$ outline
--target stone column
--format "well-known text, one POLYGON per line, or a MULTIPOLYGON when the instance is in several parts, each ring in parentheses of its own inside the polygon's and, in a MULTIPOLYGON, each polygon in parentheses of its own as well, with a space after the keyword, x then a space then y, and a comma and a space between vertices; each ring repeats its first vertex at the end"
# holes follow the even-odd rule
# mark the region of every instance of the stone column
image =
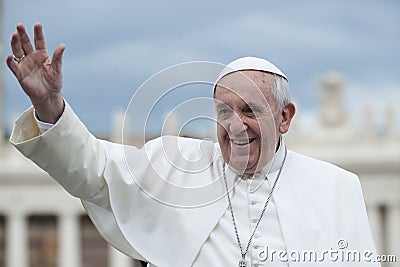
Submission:
POLYGON ((384 247, 383 240, 383 232, 382 217, 379 206, 377 205, 371 205, 369 206, 368 207, 368 215, 371 228, 373 236, 378 253, 378 254, 382 254, 383 252, 384 247))
POLYGON ((80 267, 82 263, 81 248, 81 234, 79 222, 79 215, 72 213, 64 213, 59 216, 58 232, 59 236, 59 249, 58 253, 59 261, 59 267, 80 267))
POLYGON ((6 267, 27 267, 28 265, 29 254, 28 251, 28 243, 27 226, 26 217, 21 214, 11 214, 7 217, 6 230, 6 267))
POLYGON ((111 246, 109 246, 108 251, 108 266, 111 267, 115 267, 113 266, 120 267, 131 267, 132 265, 132 259, 117 250, 111 246))
POLYGON ((400 205, 390 205, 388 206, 387 215, 387 249, 386 253, 388 254, 395 255, 399 258, 400 261, 400 205))

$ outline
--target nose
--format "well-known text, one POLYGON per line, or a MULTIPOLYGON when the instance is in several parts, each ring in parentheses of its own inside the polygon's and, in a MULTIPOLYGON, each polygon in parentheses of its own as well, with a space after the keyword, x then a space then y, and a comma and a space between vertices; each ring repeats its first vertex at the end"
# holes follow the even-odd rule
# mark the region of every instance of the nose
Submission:
POLYGON ((232 134, 237 135, 247 130, 248 127, 239 116, 235 115, 236 116, 232 116, 230 123, 228 127, 229 127, 229 132, 232 134))

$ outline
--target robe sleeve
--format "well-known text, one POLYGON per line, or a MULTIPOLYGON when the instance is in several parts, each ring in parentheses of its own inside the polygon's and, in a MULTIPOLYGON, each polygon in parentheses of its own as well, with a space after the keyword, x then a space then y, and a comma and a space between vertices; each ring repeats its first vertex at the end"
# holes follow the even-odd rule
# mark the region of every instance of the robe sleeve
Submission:
MULTIPOLYGON (((34 112, 32 107, 25 111, 15 123, 10 139, 10 141, 21 153, 30 159, 59 183, 72 195, 81 199, 85 207, 95 210, 101 210, 101 214, 108 214, 110 215, 101 219, 102 227, 108 231, 100 231, 103 236, 110 244, 131 257, 142 260, 144 259, 133 247, 129 245, 116 225, 114 217, 111 212, 108 195, 108 189, 103 176, 106 163, 106 157, 102 142, 93 136, 76 116, 69 105, 66 103, 65 109, 62 115, 56 124, 41 135, 40 130, 34 117, 34 112)), ((94 215, 89 214, 93 222, 94 215)))
POLYGON ((56 124, 49 130, 41 134, 33 113, 33 108, 27 109, 15 123, 10 139, 10 141, 23 155, 27 157, 44 170, 67 190, 73 196, 83 199, 87 199, 93 196, 101 190, 105 183, 103 176, 106 160, 105 153, 100 143, 86 128, 83 124, 76 116, 68 104, 66 103, 65 109, 62 115, 56 124))

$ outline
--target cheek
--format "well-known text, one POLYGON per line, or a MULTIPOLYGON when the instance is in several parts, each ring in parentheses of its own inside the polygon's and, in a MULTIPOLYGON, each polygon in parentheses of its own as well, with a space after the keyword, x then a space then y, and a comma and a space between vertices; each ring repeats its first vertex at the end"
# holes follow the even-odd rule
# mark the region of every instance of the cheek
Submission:
POLYGON ((229 140, 225 137, 227 137, 227 133, 224 126, 219 123, 217 125, 217 135, 219 146, 220 144, 221 153, 224 159, 224 161, 229 162, 230 160, 230 144, 226 141, 229 140))
POLYGON ((226 132, 224 127, 218 122, 217 127, 217 136, 219 137, 225 135, 226 132))
POLYGON ((271 143, 278 138, 278 134, 279 124, 276 124, 274 120, 271 117, 271 119, 260 122, 260 127, 257 128, 258 132, 256 133, 259 135, 261 142, 262 140, 263 145, 267 145, 271 143))
POLYGON ((263 120, 259 119, 257 120, 253 120, 249 122, 248 123, 248 131, 250 131, 255 134, 261 139, 264 135, 265 134, 266 126, 265 128, 266 122, 263 120))
POLYGON ((223 137, 227 135, 227 129, 224 122, 217 122, 217 136, 220 137, 218 138, 223 137))

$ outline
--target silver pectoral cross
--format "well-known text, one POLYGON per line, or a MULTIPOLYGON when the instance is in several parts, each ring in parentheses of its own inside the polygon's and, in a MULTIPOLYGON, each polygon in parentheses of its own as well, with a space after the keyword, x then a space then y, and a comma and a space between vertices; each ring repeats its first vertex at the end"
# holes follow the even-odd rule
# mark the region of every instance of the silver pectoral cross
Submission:
POLYGON ((247 267, 247 264, 245 260, 243 259, 239 261, 239 265, 237 266, 242 267, 247 267))

